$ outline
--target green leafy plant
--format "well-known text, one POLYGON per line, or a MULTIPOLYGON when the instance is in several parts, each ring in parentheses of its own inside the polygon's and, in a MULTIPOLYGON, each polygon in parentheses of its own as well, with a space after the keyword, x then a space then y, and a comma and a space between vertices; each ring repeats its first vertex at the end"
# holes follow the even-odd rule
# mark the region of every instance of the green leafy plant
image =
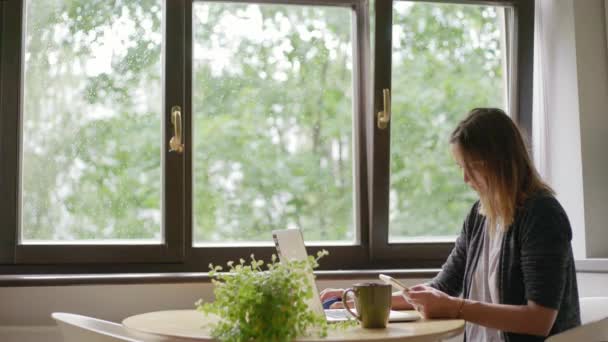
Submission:
POLYGON ((214 284, 215 301, 203 303, 200 299, 196 304, 198 310, 204 313, 216 315, 220 319, 212 328, 212 336, 221 341, 290 341, 299 336, 315 334, 327 336, 327 323, 324 316, 314 313, 307 304, 307 300, 312 298, 314 292, 308 278, 313 269, 318 267, 318 260, 329 253, 323 250, 303 261, 278 262, 276 255, 272 256, 271 262, 266 264, 261 260, 256 260, 252 253, 249 264, 242 258, 239 263, 227 262, 228 272, 223 272, 223 267, 210 264, 210 275, 214 284))

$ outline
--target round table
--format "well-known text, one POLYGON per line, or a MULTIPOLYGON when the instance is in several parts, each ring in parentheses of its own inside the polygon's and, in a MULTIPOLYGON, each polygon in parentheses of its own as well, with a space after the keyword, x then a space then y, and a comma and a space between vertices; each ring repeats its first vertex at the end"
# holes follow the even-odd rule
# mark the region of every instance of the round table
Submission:
MULTIPOLYGON (((297 339, 297 341, 388 341, 436 341, 449 338, 462 333, 464 326, 464 321, 459 319, 434 319, 428 320, 422 319, 414 322, 389 323, 386 329, 364 329, 359 326, 343 328, 332 328, 330 323, 327 337, 305 337, 297 339)), ((146 334, 141 336, 158 336, 160 340, 212 341, 210 335, 211 325, 218 320, 216 316, 208 316, 195 310, 170 310, 145 313, 126 318, 122 323, 128 330, 136 335, 140 333, 146 334)))

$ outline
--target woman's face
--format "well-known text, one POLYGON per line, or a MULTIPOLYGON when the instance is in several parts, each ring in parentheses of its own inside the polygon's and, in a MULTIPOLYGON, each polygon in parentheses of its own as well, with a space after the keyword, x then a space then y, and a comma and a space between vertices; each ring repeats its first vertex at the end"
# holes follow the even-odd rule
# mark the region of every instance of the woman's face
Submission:
POLYGON ((464 159, 463 154, 460 147, 456 142, 451 145, 451 152, 454 159, 458 166, 463 172, 463 178, 464 182, 481 195, 483 193, 487 190, 487 186, 481 171, 482 161, 472 161, 467 164, 464 159))

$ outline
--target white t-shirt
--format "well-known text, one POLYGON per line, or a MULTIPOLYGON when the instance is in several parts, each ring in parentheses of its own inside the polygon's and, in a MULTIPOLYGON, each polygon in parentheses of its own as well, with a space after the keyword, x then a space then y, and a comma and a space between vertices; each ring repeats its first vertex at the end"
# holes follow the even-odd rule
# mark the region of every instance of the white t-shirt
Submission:
MULTIPOLYGON (((469 298, 473 300, 490 303, 500 303, 500 299, 498 289, 498 274, 501 250, 504 233, 500 226, 497 226, 494 232, 490 232, 486 225, 484 228, 484 238, 477 265, 473 274, 470 287, 469 298)), ((502 342, 504 341, 502 333, 498 330, 467 322, 465 328, 467 340, 472 341, 502 342)))

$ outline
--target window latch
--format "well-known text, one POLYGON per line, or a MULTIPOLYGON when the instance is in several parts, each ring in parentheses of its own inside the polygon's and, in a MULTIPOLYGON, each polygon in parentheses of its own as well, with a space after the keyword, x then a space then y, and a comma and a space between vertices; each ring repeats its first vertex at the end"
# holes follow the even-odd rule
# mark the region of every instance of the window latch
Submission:
POLYGON ((184 150, 184 145, 182 142, 182 128, 181 107, 179 106, 173 106, 171 109, 171 121, 173 125, 174 129, 174 136, 170 139, 169 144, 169 151, 178 153, 182 154, 184 150))
POLYGON ((386 88, 382 90, 383 96, 383 110, 377 113, 377 125, 379 129, 386 129, 390 120, 391 112, 391 108, 390 89, 386 88))

